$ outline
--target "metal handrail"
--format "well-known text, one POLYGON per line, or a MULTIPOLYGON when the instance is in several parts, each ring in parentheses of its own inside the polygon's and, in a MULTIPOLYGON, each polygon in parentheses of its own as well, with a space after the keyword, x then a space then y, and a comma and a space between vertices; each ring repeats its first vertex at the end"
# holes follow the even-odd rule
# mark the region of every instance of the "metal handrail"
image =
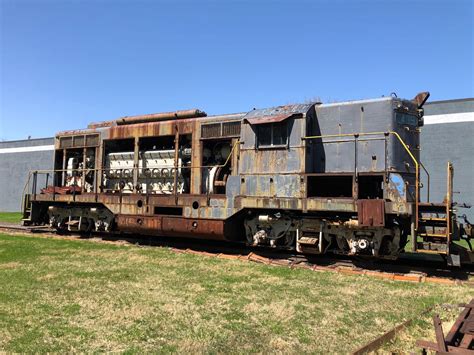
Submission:
MULTIPOLYGON (((30 181, 31 175, 36 174, 49 174, 60 173, 69 172, 73 173, 77 172, 80 173, 74 176, 74 185, 77 183, 76 176, 83 176, 89 172, 93 172, 94 176, 93 193, 98 194, 97 178, 100 172, 111 171, 125 170, 129 170, 131 175, 130 177, 133 177, 135 171, 139 171, 148 168, 154 169, 160 167, 159 165, 148 167, 138 167, 136 166, 128 168, 123 169, 99 168, 89 168, 67 169, 63 169, 33 170, 29 171, 28 182, 30 181)), ((190 169, 213 168, 219 168, 227 166, 233 155, 237 145, 240 144, 240 140, 236 140, 232 146, 232 148, 229 154, 224 163, 214 165, 182 166, 178 169, 190 169)), ((26 187, 26 185, 23 191, 22 201, 24 199, 26 187)), ((161 167, 171 169, 169 166, 161 167)), ((176 168, 174 174, 176 177, 176 168)))
MULTIPOLYGON (((125 170, 123 169, 99 168, 84 168, 80 169, 51 169, 33 170, 29 171, 30 175, 35 172, 41 174, 60 172, 86 172, 95 171, 118 170, 125 170)), ((232 147, 231 151, 230 151, 229 155, 223 164, 211 165, 187 166, 182 166, 178 168, 183 169, 191 169, 206 168, 221 167, 225 167, 228 163, 232 157, 233 151, 234 153, 235 148, 241 141, 237 140, 232 147)), ((127 169, 132 171, 136 170, 143 169, 143 167, 132 167, 127 169)), ((155 168, 160 166, 154 166, 155 168)))
POLYGON ((425 172, 427 176, 427 202, 430 202, 430 175, 429 173, 421 161, 419 161, 420 166, 422 167, 425 172))
MULTIPOLYGON (((389 131, 385 132, 362 132, 356 133, 336 134, 332 134, 313 136, 307 136, 302 138, 303 140, 316 139, 328 138, 345 137, 352 137, 358 138, 359 136, 363 136, 386 135, 384 136, 392 135, 396 137, 410 157, 415 165, 415 227, 415 231, 419 230, 418 229, 419 218, 418 214, 420 199, 420 194, 419 167, 422 166, 424 170, 428 177, 428 192, 429 190, 429 185, 430 181, 429 174, 425 167, 417 160, 410 150, 409 147, 403 140, 397 132, 393 131, 389 131)), ((428 193, 428 201, 429 199, 429 191, 428 193)))
POLYGON ((32 173, 32 171, 29 171, 26 183, 25 184, 22 191, 21 208, 21 209, 24 215, 25 209, 25 198, 27 189, 29 189, 29 185, 32 173))

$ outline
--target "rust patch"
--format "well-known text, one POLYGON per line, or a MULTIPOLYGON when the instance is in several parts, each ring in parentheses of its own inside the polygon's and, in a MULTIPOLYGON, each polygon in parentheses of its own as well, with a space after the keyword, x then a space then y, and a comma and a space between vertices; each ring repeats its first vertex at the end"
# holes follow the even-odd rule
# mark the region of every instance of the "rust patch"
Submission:
POLYGON ((207 238, 217 240, 225 240, 224 233, 224 221, 215 220, 193 219, 188 219, 176 217, 163 217, 162 226, 162 232, 166 235, 207 238))
POLYGON ((382 227, 386 224, 384 219, 385 215, 384 206, 385 208, 384 200, 379 199, 375 200, 366 199, 357 201, 358 213, 358 220, 359 226, 367 226, 371 227, 373 226, 378 227, 382 227))
POLYGON ((151 216, 129 215, 119 214, 116 219, 118 228, 124 232, 135 233, 158 236, 170 236, 199 238, 203 238, 217 240, 225 240, 224 233, 224 221, 216 220, 194 219, 187 219, 182 217, 162 216, 151 216))
POLYGON ((247 122, 252 125, 271 123, 276 123, 281 122, 291 117, 295 117, 296 116, 300 117, 303 115, 301 114, 297 114, 292 113, 288 114, 276 115, 267 116, 252 118, 247 118, 243 121, 247 122))
POLYGON ((119 229, 126 232, 137 233, 149 234, 154 235, 161 235, 162 231, 162 222, 161 217, 133 216, 135 215, 118 215, 116 219, 117 225, 119 229))

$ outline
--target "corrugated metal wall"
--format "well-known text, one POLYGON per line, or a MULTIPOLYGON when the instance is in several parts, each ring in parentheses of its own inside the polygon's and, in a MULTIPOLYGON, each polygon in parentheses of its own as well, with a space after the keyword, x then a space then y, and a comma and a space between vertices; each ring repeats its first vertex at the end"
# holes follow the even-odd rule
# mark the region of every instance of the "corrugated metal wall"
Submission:
POLYGON ((21 211, 21 198, 23 189, 27 179, 29 170, 53 169, 54 138, 45 138, 43 139, 35 139, 16 141, 0 142, 0 211, 21 211))
MULTIPOLYGON (((474 99, 464 99, 460 100, 441 101, 430 103, 425 106, 425 125, 422 129, 421 138, 421 159, 431 176, 431 201, 441 201, 445 198, 447 187, 447 162, 451 161, 454 165, 454 201, 467 203, 472 205, 472 209, 458 209, 458 214, 466 214, 471 222, 474 223, 474 99)), ((426 187, 422 191, 422 197, 426 199, 426 187)))

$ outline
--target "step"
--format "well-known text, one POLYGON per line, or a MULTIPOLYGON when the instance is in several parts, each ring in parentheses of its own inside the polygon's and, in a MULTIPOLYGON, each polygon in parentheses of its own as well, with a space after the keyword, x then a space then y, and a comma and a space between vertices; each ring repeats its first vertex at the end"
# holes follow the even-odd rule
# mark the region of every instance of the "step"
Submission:
POLYGON ((447 222, 447 218, 435 217, 421 217, 420 216, 419 221, 425 221, 442 222, 447 222))
POLYGON ((446 251, 430 250, 421 249, 417 249, 416 252, 420 253, 431 254, 447 254, 447 252, 446 251))
POLYGON ((417 235, 420 237, 426 237, 443 238, 447 238, 447 235, 445 234, 429 233, 418 233, 417 235))
POLYGON ((429 254, 447 254, 447 250, 448 250, 447 244, 439 243, 419 242, 417 244, 417 252, 429 254))
POLYGON ((419 221, 419 225, 429 227, 439 227, 437 228, 443 227, 447 227, 448 222, 447 220, 442 218, 428 219, 421 218, 417 221, 419 221))
POLYGON ((439 207, 446 207, 446 204, 444 203, 437 203, 425 202, 421 202, 417 205, 420 207, 434 207, 432 208, 439 207))
POLYGON ((420 203, 418 206, 418 211, 421 212, 435 212, 435 211, 439 212, 446 213, 446 205, 444 204, 433 204, 429 203, 429 204, 424 203, 420 203))
POLYGON ((311 237, 302 237, 298 239, 298 243, 301 244, 310 245, 314 245, 318 244, 319 240, 319 238, 311 237))

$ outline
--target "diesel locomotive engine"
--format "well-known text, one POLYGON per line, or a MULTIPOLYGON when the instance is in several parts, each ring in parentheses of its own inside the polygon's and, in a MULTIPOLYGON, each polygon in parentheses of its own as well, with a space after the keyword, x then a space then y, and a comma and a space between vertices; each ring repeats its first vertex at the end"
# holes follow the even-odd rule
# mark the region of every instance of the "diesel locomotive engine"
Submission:
POLYGON ((421 200, 422 180, 425 170, 420 158, 420 134, 423 124, 423 106, 429 95, 423 92, 410 101, 393 97, 325 104, 317 102, 251 110, 243 113, 209 116, 199 110, 190 110, 134 116, 90 124, 87 129, 62 132, 56 135, 54 171, 30 172, 28 191, 24 199, 24 222, 32 224, 48 223, 59 230, 92 231, 239 241, 255 246, 291 249, 307 254, 335 253, 394 259, 403 251, 443 255, 452 265, 472 261, 472 253, 456 242, 462 238, 470 242, 472 225, 457 223, 452 196, 452 165, 447 168, 448 183, 445 201, 435 203, 421 200))

